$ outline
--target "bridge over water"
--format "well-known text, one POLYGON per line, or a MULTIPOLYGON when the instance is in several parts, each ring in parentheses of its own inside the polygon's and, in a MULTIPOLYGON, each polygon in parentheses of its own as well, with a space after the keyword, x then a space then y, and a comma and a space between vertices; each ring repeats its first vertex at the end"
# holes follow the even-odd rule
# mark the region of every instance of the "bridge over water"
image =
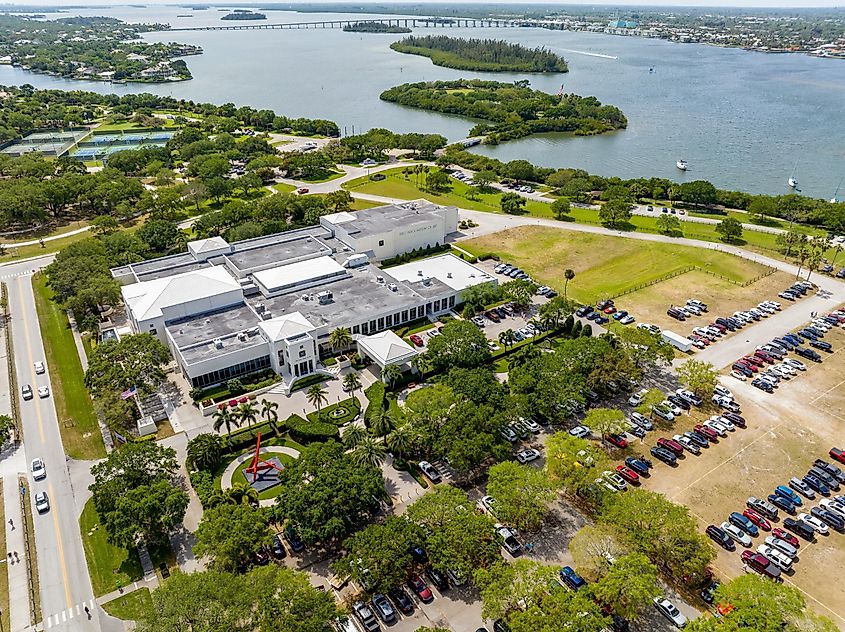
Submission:
POLYGON ((396 26, 410 28, 467 28, 532 27, 539 26, 538 22, 519 20, 429 17, 427 18, 400 18, 366 19, 357 20, 351 19, 288 23, 278 24, 246 22, 238 24, 172 28, 168 31, 217 31, 262 30, 309 29, 343 28, 360 23, 376 23, 388 26, 396 26))

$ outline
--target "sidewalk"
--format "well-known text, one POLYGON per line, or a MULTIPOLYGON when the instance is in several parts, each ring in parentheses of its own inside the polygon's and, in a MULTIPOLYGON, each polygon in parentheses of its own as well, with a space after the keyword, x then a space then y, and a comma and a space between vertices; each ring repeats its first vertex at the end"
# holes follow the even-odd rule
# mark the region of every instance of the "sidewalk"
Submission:
POLYGON ((2 466, 3 488, 3 498, 5 514, 6 545, 8 550, 4 552, 6 562, 9 582, 10 624, 11 630, 14 632, 25 629, 30 626, 30 608, 28 582, 25 560, 26 547, 23 532, 23 517, 21 513, 20 498, 18 483, 18 474, 26 471, 26 461, 23 448, 14 451, 6 450, 3 454, 2 466), (19 561, 11 561, 6 553, 18 551, 19 561), (13 522, 14 528, 9 524, 10 518, 13 522))

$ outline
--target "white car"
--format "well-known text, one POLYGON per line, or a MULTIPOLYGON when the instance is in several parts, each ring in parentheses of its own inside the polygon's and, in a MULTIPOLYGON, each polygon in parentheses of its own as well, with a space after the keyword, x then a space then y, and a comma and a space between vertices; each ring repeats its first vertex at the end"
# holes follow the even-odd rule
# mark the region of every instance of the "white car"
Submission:
POLYGON ((583 438, 588 438, 592 436, 592 430, 586 426, 580 425, 569 430, 569 434, 576 437, 583 438))
POLYGON ((732 432, 735 431, 735 427, 731 421, 726 418, 722 416, 715 415, 710 417, 710 421, 716 422, 716 423, 720 424, 725 427, 725 429, 732 432))
POLYGON ((41 480, 46 478, 46 468, 44 463, 41 458, 34 458, 31 463, 31 472, 34 480, 41 480))
POLYGON ((531 432, 534 434, 539 434, 542 430, 541 426, 536 422, 530 419, 520 418, 520 422, 531 432))
POLYGON ((684 411, 678 406, 674 404, 668 400, 662 400, 661 405, 669 409, 672 413, 674 417, 679 417, 684 411))
POLYGON ((36 374, 44 374, 45 372, 45 367, 42 361, 37 361, 35 362, 34 363, 34 367, 36 374))
POLYGON ((751 537, 744 531, 731 523, 726 521, 721 524, 721 529, 727 533, 730 537, 744 547, 750 547, 752 543, 751 537))
POLYGON ((792 358, 786 358, 783 362, 800 371, 806 371, 806 365, 802 362, 796 359, 792 358))
POLYGON ((801 513, 797 515, 797 520, 801 521, 812 528, 813 530, 822 535, 828 534, 829 530, 828 526, 822 521, 814 516, 806 513, 801 513))
POLYGON ((502 539, 504 548, 513 555, 519 552, 522 546, 517 537, 517 532, 511 528, 501 524, 495 524, 495 530, 502 539))
POLYGON ((703 425, 709 427, 721 437, 725 437, 727 434, 727 429, 721 424, 712 420, 708 420, 703 423, 703 425))
POLYGON ((497 501, 492 496, 486 495, 480 501, 482 505, 489 513, 495 517, 496 513, 496 509, 497 501))
POLYGON ((48 496, 46 491, 41 491, 36 493, 34 498, 35 502, 35 506, 39 514, 49 511, 50 507, 48 496))
POLYGON ((764 539, 766 544, 780 551, 791 558, 794 558, 798 554, 797 548, 785 540, 772 536, 768 536, 764 539))
POLYGON ((632 395, 628 400, 629 405, 633 406, 637 406, 641 404, 645 396, 648 392, 648 389, 642 389, 632 395))
POLYGON ((768 558, 778 566, 783 572, 790 572, 792 565, 792 558, 781 551, 771 546, 762 544, 757 547, 757 552, 762 554, 768 558))
POLYGON ((49 388, 46 386, 40 386, 37 390, 38 394, 40 398, 47 398, 49 395, 49 388))
POLYGON ((420 461, 418 464, 419 469, 434 483, 438 483, 441 479, 441 475, 437 470, 430 462, 426 461, 420 461))
POLYGON ((841 518, 845 519, 845 504, 839 502, 833 499, 825 498, 820 501, 820 505, 832 513, 839 516, 841 518))
POLYGON ((679 628, 685 627, 687 623, 687 619, 672 602, 662 597, 653 597, 653 602, 658 611, 674 625, 679 628))
POLYGON ((717 384, 714 388, 714 392, 719 395, 726 398, 733 399, 735 398, 732 392, 721 384, 717 384))
POLYGON ((625 481, 618 473, 610 471, 604 471, 602 474, 602 478, 613 486, 620 491, 625 491, 627 488, 627 484, 625 481))
POLYGON ((519 463, 524 464, 535 460, 540 458, 541 454, 538 450, 532 448, 530 449, 526 449, 520 452, 516 456, 516 458, 519 463))
POLYGON ((732 370, 730 374, 730 376, 741 381, 746 381, 746 376, 734 370, 732 370))

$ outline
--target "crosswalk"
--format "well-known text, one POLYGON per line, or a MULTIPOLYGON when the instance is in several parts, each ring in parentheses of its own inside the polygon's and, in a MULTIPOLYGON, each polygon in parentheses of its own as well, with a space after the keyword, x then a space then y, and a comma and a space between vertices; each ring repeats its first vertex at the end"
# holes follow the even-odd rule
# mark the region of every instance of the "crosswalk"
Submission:
POLYGON ((0 280, 7 279, 15 278, 23 276, 29 276, 33 274, 36 270, 28 270, 9 274, 0 274, 0 280))
POLYGON ((79 617, 86 618, 85 609, 86 605, 93 614, 95 605, 93 599, 88 601, 79 603, 72 607, 55 614, 46 617, 43 622, 43 630, 47 630, 54 626, 67 622, 79 617))

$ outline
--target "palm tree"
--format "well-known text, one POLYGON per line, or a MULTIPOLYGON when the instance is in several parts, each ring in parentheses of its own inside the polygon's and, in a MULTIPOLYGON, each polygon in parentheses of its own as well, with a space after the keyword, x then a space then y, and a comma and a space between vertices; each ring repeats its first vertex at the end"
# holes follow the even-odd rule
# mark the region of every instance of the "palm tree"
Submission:
POLYGON ((507 348, 513 344, 515 340, 515 332, 511 329, 507 329, 499 334, 499 342, 507 348))
POLYGON ((388 386, 392 387, 402 376, 402 370, 396 365, 391 364, 384 367, 381 372, 382 379, 388 386))
POLYGON ((411 361, 411 367, 421 375, 427 372, 431 368, 431 364, 429 356, 425 353, 420 353, 415 356, 411 361))
POLYGON ((372 417, 369 421, 369 426, 372 433, 379 437, 383 437, 389 433, 395 428, 396 424, 395 420, 388 410, 384 410, 372 417))
POLYGON ((388 449, 399 457, 403 457, 409 454, 414 444, 415 431, 411 423, 407 422, 395 428, 385 438, 385 443, 388 449))
POLYGON ((355 390, 359 389, 362 385, 358 373, 353 372, 345 374, 343 381, 343 388, 348 391, 354 395, 355 390))
POLYGON ((564 294, 564 299, 567 299, 567 294, 568 282, 575 277, 575 272, 571 269, 566 269, 564 272, 565 281, 564 294))
POLYGON ((202 433, 189 441, 187 447, 187 463, 190 467, 201 470, 212 472, 220 465, 222 454, 222 438, 218 435, 207 433, 202 433))
MULTIPOLYGON (((225 492, 225 496, 231 504, 240 504, 258 506, 259 496, 258 491, 249 484, 245 482, 236 482, 225 492)), ((249 473, 247 476, 251 476, 249 473)))
POLYGON ((383 461, 386 455, 386 449, 383 443, 375 439, 377 438, 368 435, 351 451, 351 457, 356 464, 361 465, 369 465, 377 468, 383 461))
POLYGON ((235 413, 240 419, 242 423, 246 422, 249 428, 258 419, 259 412, 251 402, 247 402, 239 405, 236 409, 235 413))
POLYGON ((320 382, 308 388, 306 395, 307 401, 316 408, 318 413, 320 412, 321 406, 328 401, 326 391, 320 382))
POLYGON ((277 411, 279 407, 279 404, 266 399, 262 400, 261 416, 264 417, 274 428, 278 420, 278 415, 277 411))
POLYGON ((240 426, 240 421, 228 406, 216 410, 213 414, 213 428, 216 432, 220 432, 221 428, 225 426, 227 434, 232 432, 232 426, 236 427, 236 428, 240 426))
POLYGON ((345 447, 350 448, 354 448, 364 440, 369 435, 365 427, 355 424, 347 427, 344 431, 342 437, 342 442, 345 447))
POLYGON ((353 344, 354 340, 349 329, 345 327, 338 327, 331 332, 328 339, 329 344, 333 351, 350 347, 353 344))

